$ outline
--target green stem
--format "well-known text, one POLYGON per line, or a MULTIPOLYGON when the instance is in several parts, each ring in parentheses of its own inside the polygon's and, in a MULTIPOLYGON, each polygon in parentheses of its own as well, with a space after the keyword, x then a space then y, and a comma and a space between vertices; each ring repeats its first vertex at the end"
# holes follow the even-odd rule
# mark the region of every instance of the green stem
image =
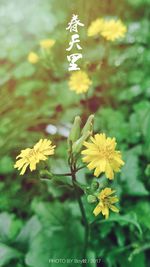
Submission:
MULTIPOLYGON (((86 259, 87 255, 88 244, 89 238, 89 226, 86 215, 85 210, 83 205, 82 200, 80 196, 78 191, 78 187, 76 181, 76 170, 74 170, 71 166, 72 180, 72 181, 76 197, 77 198, 80 209, 82 216, 83 221, 85 229, 84 243, 83 250, 82 259, 86 259)), ((87 263, 82 263, 82 266, 85 266, 86 264, 87 263)))
POLYGON ((76 169, 76 172, 86 167, 86 165, 84 165, 76 169))
POLYGON ((72 174, 70 173, 63 173, 61 174, 51 173, 55 176, 72 176, 72 174))

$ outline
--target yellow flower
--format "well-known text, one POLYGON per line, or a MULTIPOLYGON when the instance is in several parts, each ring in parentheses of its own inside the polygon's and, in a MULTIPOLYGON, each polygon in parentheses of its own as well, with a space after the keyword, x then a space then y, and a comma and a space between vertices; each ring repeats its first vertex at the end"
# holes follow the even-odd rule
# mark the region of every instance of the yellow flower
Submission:
POLYGON ((54 46, 55 42, 55 40, 51 39, 45 39, 40 41, 40 46, 45 49, 48 49, 54 46))
POLYGON ((124 37, 125 34, 127 30, 126 26, 120 21, 122 20, 118 20, 110 19, 112 20, 105 21, 103 25, 103 29, 101 31, 101 35, 105 38, 110 41, 114 41, 119 38, 124 37))
POLYGON ((30 52, 28 56, 28 61, 33 64, 35 64, 39 61, 39 57, 36 53, 32 52, 30 52))
POLYGON ((95 169, 94 174, 97 178, 101 173, 105 173, 105 174, 108 179, 113 179, 114 177, 114 172, 119 172, 121 166, 125 164, 124 163, 121 156, 121 152, 115 150, 116 146, 115 138, 106 138, 106 134, 97 134, 90 138, 92 142, 84 142, 84 146, 87 148, 81 152, 84 156, 83 161, 89 164, 87 166, 89 170, 91 170, 95 169))
POLYGON ((104 20, 102 19, 98 19, 100 18, 97 19, 91 23, 91 24, 88 29, 88 36, 94 36, 100 33, 103 28, 104 20))
POLYGON ((78 94, 84 93, 88 91, 89 87, 92 83, 92 82, 89 78, 86 72, 82 71, 77 71, 72 74, 70 78, 69 83, 70 90, 74 91, 78 94))
POLYGON ((118 202, 118 199, 116 195, 112 196, 111 196, 115 191, 110 188, 106 188, 104 189, 100 192, 98 196, 99 202, 97 206, 95 208, 93 212, 96 217, 99 213, 101 213, 105 216, 106 220, 109 216, 109 209, 113 211, 113 212, 117 212, 118 213, 119 211, 117 207, 113 205, 114 203, 118 202))
POLYGON ((30 170, 32 171, 36 169, 36 164, 40 162, 38 161, 45 161, 47 158, 47 156, 52 155, 54 154, 54 150, 55 146, 52 146, 52 142, 50 140, 44 139, 40 139, 40 141, 36 144, 35 144, 33 148, 28 148, 24 150, 22 150, 20 154, 15 158, 19 160, 17 160, 15 166, 14 164, 14 168, 16 168, 21 171, 20 175, 23 175, 25 172, 27 167, 29 166, 30 170))

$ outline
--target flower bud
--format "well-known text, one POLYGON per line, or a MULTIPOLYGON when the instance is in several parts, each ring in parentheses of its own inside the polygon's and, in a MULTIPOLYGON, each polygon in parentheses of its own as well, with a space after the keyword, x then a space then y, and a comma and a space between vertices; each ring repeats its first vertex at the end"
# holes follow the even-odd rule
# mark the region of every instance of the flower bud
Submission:
POLYGON ((78 139, 73 145, 72 149, 73 153, 77 153, 76 154, 80 152, 82 148, 84 142, 91 134, 89 131, 87 132, 83 135, 82 134, 81 138, 78 139))
POLYGON ((91 189, 92 191, 96 191, 99 187, 99 183, 97 181, 93 181, 91 185, 91 189))
POLYGON ((81 132, 83 135, 88 131, 93 132, 93 127, 94 115, 93 114, 89 116, 86 123, 83 128, 81 132))
POLYGON ((88 195, 87 200, 87 202, 91 204, 97 202, 97 200, 96 196, 92 195, 88 195))
POLYGON ((70 140, 73 144, 80 136, 80 133, 81 119, 79 116, 76 116, 72 127, 68 138, 68 144, 70 144, 70 140))
POLYGON ((89 186, 87 187, 86 187, 84 192, 85 192, 86 195, 93 193, 91 192, 91 188, 89 186))
POLYGON ((41 170, 40 173, 40 178, 44 178, 51 179, 53 178, 53 174, 51 173, 47 170, 41 170))

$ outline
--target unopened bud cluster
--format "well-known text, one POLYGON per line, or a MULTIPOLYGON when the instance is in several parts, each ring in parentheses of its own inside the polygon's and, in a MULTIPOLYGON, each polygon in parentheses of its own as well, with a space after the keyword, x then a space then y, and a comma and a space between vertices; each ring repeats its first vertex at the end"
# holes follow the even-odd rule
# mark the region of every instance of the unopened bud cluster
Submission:
POLYGON ((87 199, 88 203, 92 204, 93 203, 97 202, 97 191, 99 188, 99 183, 95 180, 94 180, 91 185, 92 186, 90 186, 86 188, 86 192, 85 192, 87 195, 87 199))
POLYGON ((82 130, 81 127, 81 118, 78 116, 76 116, 72 127, 68 138, 68 144, 69 152, 75 155, 76 155, 81 152, 83 144, 92 134, 93 132, 93 127, 94 115, 90 115, 85 124, 82 130))

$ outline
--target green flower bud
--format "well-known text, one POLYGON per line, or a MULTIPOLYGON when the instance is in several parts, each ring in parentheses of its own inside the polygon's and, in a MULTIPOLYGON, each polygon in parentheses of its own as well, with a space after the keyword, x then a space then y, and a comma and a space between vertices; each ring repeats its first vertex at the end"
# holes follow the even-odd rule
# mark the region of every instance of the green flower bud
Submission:
POLYGON ((96 191, 99 187, 99 183, 97 181, 93 181, 91 185, 91 189, 92 191, 96 191))
POLYGON ((87 195, 92 193, 91 190, 92 189, 88 186, 89 187, 86 187, 84 192, 86 193, 84 194, 88 194, 87 195))
POLYGON ((43 178, 52 179, 53 178, 53 174, 51 173, 47 170, 41 170, 40 173, 40 178, 42 178, 45 179, 43 178))
POLYGON ((78 154, 81 150, 84 142, 91 134, 89 131, 87 132, 83 135, 82 134, 81 138, 78 139, 73 145, 72 149, 73 153, 74 153, 78 154))
POLYGON ((92 204, 93 203, 97 202, 97 200, 96 196, 92 195, 88 195, 87 199, 88 203, 92 204))
POLYGON ((86 123, 83 128, 81 132, 83 135, 88 131, 93 132, 93 127, 94 115, 93 114, 89 116, 86 123))
POLYGON ((81 128, 80 130, 81 122, 81 118, 78 116, 76 116, 74 120, 74 122, 69 135, 68 140, 68 144, 70 144, 70 140, 73 144, 80 136, 80 134, 81 128))

